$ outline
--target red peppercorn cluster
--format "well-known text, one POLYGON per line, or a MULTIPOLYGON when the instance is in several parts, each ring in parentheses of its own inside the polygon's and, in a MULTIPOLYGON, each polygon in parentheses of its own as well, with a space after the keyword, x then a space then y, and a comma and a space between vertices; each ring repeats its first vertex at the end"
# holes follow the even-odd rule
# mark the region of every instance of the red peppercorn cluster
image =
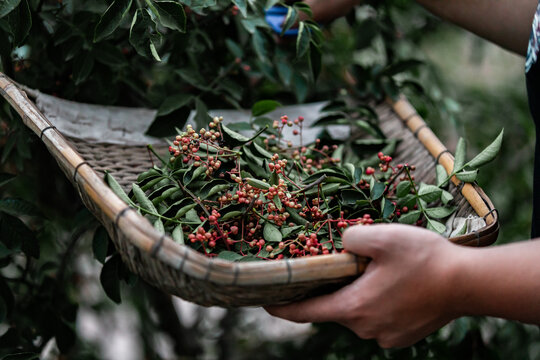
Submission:
MULTIPOLYGON (((311 256, 341 252, 340 240, 344 229, 354 225, 372 225, 375 221, 372 213, 364 213, 358 216, 350 216, 349 210, 328 211, 339 204, 340 194, 323 196, 322 191, 323 182, 309 184, 302 179, 321 170, 338 166, 341 160, 331 157, 337 146, 324 144, 318 138, 314 144, 293 146, 280 138, 284 127, 295 127, 292 134, 301 138, 303 118, 299 117, 292 121, 285 115, 272 123, 278 134, 270 134, 259 143, 272 155, 266 158, 267 170, 272 175, 270 179, 260 179, 248 176, 241 159, 242 149, 230 149, 224 145, 222 119, 216 116, 206 129, 197 131, 188 125, 185 132, 178 135, 169 148, 172 163, 178 164, 178 158, 182 167, 205 168, 204 183, 218 179, 229 184, 209 198, 200 198, 193 194, 200 225, 183 224, 183 228, 190 243, 200 247, 207 256, 217 256, 220 251, 227 250, 266 259, 280 259, 285 256, 292 257, 311 256)), ((390 156, 379 153, 378 171, 385 173, 391 170, 391 175, 399 175, 404 165, 392 166, 390 156)), ((369 180, 365 177, 356 185, 360 189, 370 189, 369 180)), ((378 177, 375 168, 368 167, 364 174, 370 177, 378 177)), ((406 213, 408 209, 401 207, 395 214, 406 213)))

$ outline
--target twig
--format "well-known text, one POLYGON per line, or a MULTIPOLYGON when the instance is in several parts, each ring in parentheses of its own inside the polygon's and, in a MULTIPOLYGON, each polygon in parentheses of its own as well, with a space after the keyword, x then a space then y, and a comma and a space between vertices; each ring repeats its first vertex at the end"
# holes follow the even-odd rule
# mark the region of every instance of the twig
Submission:
POLYGON ((291 195, 294 195, 298 193, 304 192, 322 183, 327 177, 326 175, 322 175, 319 179, 315 180, 314 182, 307 185, 303 188, 294 192, 291 192, 291 195))

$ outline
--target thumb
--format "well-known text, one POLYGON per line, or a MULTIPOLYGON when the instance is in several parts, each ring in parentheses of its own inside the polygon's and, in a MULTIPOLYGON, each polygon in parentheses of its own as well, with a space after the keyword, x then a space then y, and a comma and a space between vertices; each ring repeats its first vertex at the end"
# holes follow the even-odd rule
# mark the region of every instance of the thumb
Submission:
POLYGON ((407 226, 395 224, 376 224, 374 225, 358 225, 350 227, 344 232, 342 237, 344 248, 351 252, 361 256, 366 256, 374 259, 380 257, 388 251, 396 239, 398 239, 403 236, 403 232, 407 230, 407 226))

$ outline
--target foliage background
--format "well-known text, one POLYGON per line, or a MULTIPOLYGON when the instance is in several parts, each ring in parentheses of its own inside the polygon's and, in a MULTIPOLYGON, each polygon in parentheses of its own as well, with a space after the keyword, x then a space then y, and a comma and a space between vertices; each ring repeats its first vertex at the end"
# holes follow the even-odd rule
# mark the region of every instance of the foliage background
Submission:
MULTIPOLYGON (((69 358, 85 359, 118 358, 118 351, 136 350, 134 358, 164 359, 171 358, 311 358, 315 359, 458 358, 540 359, 540 337, 538 328, 495 319, 465 318, 458 320, 411 348, 386 351, 379 349, 375 342, 360 340, 344 328, 332 324, 298 327, 270 319, 256 309, 236 310, 203 309, 176 302, 126 274, 121 290, 123 302, 119 306, 108 300, 99 282, 102 265, 92 258, 92 242, 97 225, 37 138, 22 126, 19 120, 3 102, 0 121, 1 173, 17 174, 16 178, 4 184, 1 178, 0 262, 2 267, 0 283, 0 356, 16 353, 26 353, 12 358, 56 358, 59 351, 69 358), (290 335, 289 339, 269 336, 270 329, 277 328, 290 335), (14 233, 22 241, 18 244, 9 244, 14 233), (11 199, 17 199, 17 207, 6 206, 11 199)), ((451 26, 443 25, 410 2, 401 0, 380 3, 375 17, 373 8, 362 7, 357 16, 363 20, 352 26, 341 20, 326 28, 336 35, 323 50, 325 68, 318 83, 319 93, 310 93, 308 100, 333 97, 331 89, 340 88, 344 83, 336 83, 343 67, 351 65, 351 58, 367 70, 401 59, 415 58, 426 63, 413 74, 400 74, 392 78, 409 96, 450 149, 460 135, 468 138, 470 153, 478 153, 504 126, 506 134, 502 152, 496 163, 482 170, 479 182, 499 208, 502 227, 498 243, 527 240, 530 226, 534 129, 527 107, 523 71, 523 61, 451 26), (422 85, 421 93, 410 79, 422 85)), ((165 97, 161 86, 148 87, 129 98, 105 96, 98 90, 86 92, 68 76, 73 69, 55 54, 46 52, 29 64, 16 57, 3 60, 3 69, 25 84, 51 92, 62 90, 65 97, 100 103, 142 104, 158 108, 165 97), (65 70, 63 84, 46 78, 60 70, 65 70)), ((265 81, 262 92, 293 102, 299 100, 294 91, 265 81)), ((128 66, 126 77, 146 78, 158 82, 168 70, 151 72, 139 77, 129 73, 154 62, 133 55, 140 68, 128 66)), ((46 37, 43 29, 33 26, 31 36, 46 37)), ((110 72, 96 64, 95 73, 106 78, 110 72)), ((119 34, 119 43, 113 45, 116 55, 126 44, 119 34)), ((29 1, 30 9, 36 9, 40 2, 29 1)), ((173 116, 181 116, 182 109, 173 109, 173 116)), ((33 10, 32 17, 35 25, 38 14, 33 10)), ((364 83, 378 83, 369 77, 364 83)))

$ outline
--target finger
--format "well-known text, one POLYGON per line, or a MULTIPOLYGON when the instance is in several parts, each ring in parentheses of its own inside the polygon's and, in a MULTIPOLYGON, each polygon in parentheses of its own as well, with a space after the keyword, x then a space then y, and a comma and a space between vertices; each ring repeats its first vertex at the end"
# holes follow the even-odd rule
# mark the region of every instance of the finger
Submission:
POLYGON ((387 223, 367 226, 363 225, 358 225, 350 227, 344 232, 342 237, 344 248, 355 254, 375 258, 379 257, 385 249, 387 241, 395 233, 387 223))
POLYGON ((345 249, 356 254, 370 257, 375 259, 386 253, 401 241, 405 239, 418 239, 433 235, 433 233, 425 229, 421 229, 413 226, 400 224, 377 224, 367 226, 363 225, 359 225, 348 228, 344 233, 342 237, 345 249))
POLYGON ((352 288, 351 284, 333 293, 285 305, 269 306, 263 307, 267 312, 274 316, 289 320, 295 322, 303 323, 310 322, 318 322, 339 321, 345 318, 350 311, 352 305, 351 301, 356 298, 351 293, 352 288))

